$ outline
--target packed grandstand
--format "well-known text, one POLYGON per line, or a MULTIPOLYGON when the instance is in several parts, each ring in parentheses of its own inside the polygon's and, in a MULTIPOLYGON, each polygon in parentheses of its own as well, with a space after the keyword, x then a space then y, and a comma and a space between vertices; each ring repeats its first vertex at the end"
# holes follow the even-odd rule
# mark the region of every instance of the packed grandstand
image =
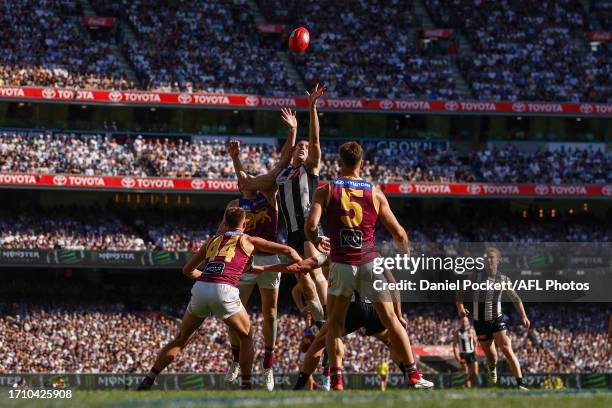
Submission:
MULTIPOLYGON (((228 150, 228 140, 240 138, 243 168, 251 175, 265 174, 279 162, 285 130, 274 111, 259 111, 255 103, 235 108, 191 110, 155 103, 135 107, 67 101, 48 103, 58 89, 181 93, 177 98, 198 94, 237 94, 282 97, 302 95, 316 83, 326 84, 329 98, 443 101, 445 111, 455 113, 457 101, 511 102, 511 115, 438 116, 429 121, 409 110, 396 114, 321 110, 321 182, 340 177, 339 146, 348 139, 358 139, 364 149, 362 177, 388 189, 390 201, 411 242, 447 244, 466 242, 574 243, 611 242, 612 155, 609 117, 524 116, 524 101, 581 103, 579 113, 590 114, 597 103, 612 113, 612 47, 601 36, 612 38, 612 6, 605 0, 516 1, 420 0, 412 2, 355 0, 349 10, 338 1, 254 0, 186 1, 120 0, 0 0, 0 89, 42 89, 40 98, 0 94, 0 185, 4 198, 0 205, 0 269, 8 278, 0 294, 0 373, 146 373, 158 349, 176 334, 190 289, 174 263, 188 259, 216 232, 228 201, 237 197, 236 174, 228 150), (122 265, 79 265, 57 259, 65 253, 121 255, 174 256, 171 272, 152 261, 122 265), (308 26, 313 37, 307 54, 288 53, 285 48, 292 27, 308 26), (162 180, 189 182, 189 188, 143 187, 133 180, 162 180), (345 129, 362 130, 366 115, 378 115, 357 138, 345 129), (209 180, 228 182, 225 188, 201 188, 209 180), (500 188, 484 198, 479 195, 488 185, 500 188), (68 176, 84 176, 79 185, 65 181, 68 176), (435 194, 419 194, 418 185, 430 187, 435 194), (567 188, 566 197, 556 197, 554 187, 567 188), (379 143, 392 132, 394 143, 379 143), (450 187, 464 188, 455 198, 450 187)), ((509 335, 526 374, 611 373, 607 320, 612 312, 610 304, 525 304, 532 327, 524 329, 509 306, 509 335)), ((437 346, 435 359, 419 358, 422 372, 445 373, 458 369, 449 350, 459 321, 454 304, 404 304, 408 333, 417 355, 427 346, 437 346)), ((176 359, 166 372, 225 372, 232 357, 226 328, 219 320, 207 319, 187 353, 176 359)), ((297 373, 300 343, 311 319, 298 311, 288 295, 295 280, 282 278, 274 373, 297 373)), ((348 373, 375 372, 385 346, 360 332, 347 336, 344 368, 348 373)), ((255 300, 248 307, 255 330, 256 372, 261 372, 264 349, 263 317, 255 300)), ((376 232, 380 245, 391 245, 390 235, 379 227, 376 232)), ((300 116, 299 138, 306 138, 305 128, 300 116)), ((278 242, 286 242, 287 234, 282 226, 278 242)))
POLYGON ((375 97, 413 99, 458 99, 611 102, 610 51, 605 42, 594 51, 589 44, 589 33, 609 30, 609 12, 603 0, 588 2, 573 0, 535 2, 523 1, 486 2, 430 0, 414 2, 387 1, 374 3, 364 0, 356 1, 349 11, 339 12, 340 3, 332 1, 309 3, 268 0, 253 1, 239 0, 181 2, 177 7, 171 2, 91 0, 85 12, 81 2, 70 0, 55 2, 21 0, 2 3, 2 50, 0 54, 0 85, 29 86, 48 86, 61 88, 246 93, 265 95, 300 95, 304 87, 322 81, 329 85, 331 97, 375 97), (288 62, 281 54, 287 35, 285 28, 303 24, 311 29, 313 40, 309 54, 295 56, 288 62), (83 30, 82 18, 85 14, 112 18, 103 34, 92 35, 83 30), (429 41, 421 35, 422 31, 435 27, 452 31, 449 39, 445 33, 438 41, 429 41), (261 23, 274 27, 272 33, 259 31, 261 23), (386 24, 372 20, 371 15, 379 16, 386 24), (297 68, 298 78, 291 74, 297 68))

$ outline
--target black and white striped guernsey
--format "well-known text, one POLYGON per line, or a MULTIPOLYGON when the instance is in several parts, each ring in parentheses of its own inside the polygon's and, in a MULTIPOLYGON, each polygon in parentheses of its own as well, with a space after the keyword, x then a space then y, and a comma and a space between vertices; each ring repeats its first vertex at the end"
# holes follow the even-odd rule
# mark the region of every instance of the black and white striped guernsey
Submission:
POLYGON ((297 167, 288 167, 283 170, 277 175, 276 180, 279 190, 278 200, 282 215, 288 232, 292 232, 301 231, 308 216, 311 205, 312 198, 318 185, 318 176, 309 173, 304 164, 297 167))
POLYGON ((474 343, 472 333, 472 329, 467 329, 465 330, 458 330, 457 334, 458 338, 459 352, 462 353, 474 353, 474 346, 473 348, 474 343))
MULTIPOLYGON (((478 290, 474 291, 473 306, 473 317, 475 321, 490 321, 494 320, 502 315, 501 300, 502 302, 503 289, 499 290, 478 290)), ((494 283, 501 283, 509 280, 506 276, 498 273, 493 276, 489 276, 486 272, 482 271, 476 275, 476 282, 479 283, 485 282, 488 280, 494 283)))

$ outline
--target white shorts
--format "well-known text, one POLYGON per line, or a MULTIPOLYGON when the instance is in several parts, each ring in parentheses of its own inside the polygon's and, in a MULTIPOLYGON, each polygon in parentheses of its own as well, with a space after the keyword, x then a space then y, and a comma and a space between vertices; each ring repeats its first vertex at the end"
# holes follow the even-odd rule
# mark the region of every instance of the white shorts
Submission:
POLYGON ((352 297, 354 291, 358 292, 360 296, 365 297, 373 301, 378 301, 384 298, 382 293, 373 289, 374 281, 379 280, 385 280, 384 274, 374 274, 373 269, 373 261, 368 263, 360 265, 353 265, 334 262, 330 263, 328 294, 336 296, 352 297))
POLYGON ((192 296, 187 308, 190 313, 197 317, 204 318, 213 315, 222 320, 224 320, 239 312, 242 308, 242 304, 240 300, 238 288, 225 284, 197 281, 193 286, 191 291, 192 296))
MULTIPOLYGON (((238 287, 258 284, 260 289, 276 289, 280 287, 281 273, 279 272, 264 272, 266 273, 254 274, 250 274, 246 273, 242 274, 240 281, 238 283, 238 287)), ((278 264, 280 263, 279 257, 276 255, 253 255, 253 265, 258 266, 278 264)))

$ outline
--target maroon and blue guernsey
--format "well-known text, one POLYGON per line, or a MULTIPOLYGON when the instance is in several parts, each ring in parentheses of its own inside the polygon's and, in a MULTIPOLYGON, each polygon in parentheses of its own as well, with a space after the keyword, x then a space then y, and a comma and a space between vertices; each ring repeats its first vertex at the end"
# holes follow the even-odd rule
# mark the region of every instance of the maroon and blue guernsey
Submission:
POLYGON ((238 205, 246 211, 247 225, 245 231, 249 235, 262 238, 273 242, 277 242, 278 226, 278 212, 276 208, 270 204, 264 195, 257 191, 255 199, 240 198, 238 205))
POLYGON ((378 205, 375 194, 375 187, 370 183, 361 179, 351 178, 338 178, 329 183, 326 204, 327 230, 330 240, 330 253, 331 261, 345 264, 358 265, 370 262, 379 255, 375 245, 375 228, 378 216, 378 205))
POLYGON ((201 281, 230 285, 235 287, 247 265, 249 265, 251 258, 251 251, 244 250, 243 241, 248 236, 239 231, 229 231, 222 234, 219 234, 209 239, 206 245, 206 256, 204 264, 202 268, 202 275, 197 279, 201 281))

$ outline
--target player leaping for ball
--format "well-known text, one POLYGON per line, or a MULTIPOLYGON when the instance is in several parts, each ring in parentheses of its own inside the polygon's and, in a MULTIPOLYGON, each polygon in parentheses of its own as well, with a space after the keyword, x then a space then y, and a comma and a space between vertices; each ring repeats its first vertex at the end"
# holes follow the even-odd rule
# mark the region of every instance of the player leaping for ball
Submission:
MULTIPOLYGON (((285 224, 288 236, 288 245, 306 257, 318 256, 322 263, 323 258, 314 245, 307 240, 304 234, 303 227, 309 211, 313 194, 318 185, 321 156, 321 152, 319 136, 319 122, 316 104, 318 99, 324 94, 326 88, 317 84, 311 93, 307 93, 310 120, 309 127, 309 141, 301 140, 294 146, 290 164, 286 167, 279 171, 275 170, 252 179, 243 171, 238 172, 239 181, 243 187, 252 190, 264 191, 277 187, 279 191, 279 200, 280 208, 285 224)), ((320 268, 316 268, 307 275, 298 274, 298 280, 302 288, 307 305, 318 326, 322 326, 325 316, 324 305, 326 304, 327 282, 320 268)), ((242 169, 238 154, 232 153, 235 168, 242 169)))
POLYGON ((324 210, 327 216, 327 230, 329 234, 330 263, 328 298, 328 311, 326 347, 330 362, 332 389, 343 390, 341 343, 348 308, 354 291, 371 300, 374 308, 382 324, 389 332, 390 341, 399 361, 405 364, 408 375, 408 385, 418 388, 431 388, 434 384, 423 379, 415 363, 407 333, 397 317, 402 313, 395 310, 396 306, 388 292, 374 290, 373 283, 382 277, 373 273, 373 260, 378 257, 375 240, 375 228, 378 218, 391 234, 396 244, 404 254, 409 252, 407 234, 394 215, 383 193, 377 189, 370 183, 360 178, 360 171, 363 164, 361 146, 356 142, 348 142, 339 147, 341 177, 316 190, 308 218, 304 228, 306 236, 315 246, 323 249, 326 238, 319 235, 318 225, 324 210))
MULTIPOLYGON (((273 364, 277 330, 277 312, 278 290, 280 283, 280 272, 269 272, 258 274, 244 273, 238 283, 242 303, 247 304, 255 285, 258 286, 261 297, 261 304, 263 319, 263 334, 265 346, 262 377, 267 390, 272 391, 274 387, 273 364)), ((227 207, 240 207, 245 209, 248 223, 245 232, 251 236, 255 236, 274 242, 278 242, 278 212, 276 196, 277 190, 276 185, 272 185, 266 190, 252 190, 245 187, 238 181, 238 186, 242 196, 229 202, 227 207)), ((294 112, 288 109, 282 109, 282 119, 289 129, 287 139, 281 151, 281 157, 273 171, 277 172, 286 167, 290 161, 292 149, 295 143, 297 132, 297 120, 294 112)), ((239 337, 230 329, 229 334, 232 353, 232 361, 225 376, 225 382, 232 383, 238 378, 240 371, 239 358, 240 346, 239 337)), ((276 255, 257 253, 253 255, 253 265, 275 264, 281 262, 276 255)), ((239 143, 231 141, 229 151, 231 157, 239 155, 239 143)), ((236 173, 243 171, 241 167, 235 167, 236 173)))
POLYGON ((137 389, 146 390, 151 388, 158 374, 173 361, 178 354, 185 349, 206 317, 212 314, 227 324, 240 340, 240 353, 239 357, 242 382, 241 389, 251 389, 251 372, 254 355, 252 336, 249 316, 242 304, 236 284, 249 264, 252 252, 282 255, 295 262, 301 261, 299 254, 290 247, 245 234, 246 216, 244 209, 237 207, 226 208, 223 221, 226 230, 211 237, 191 259, 183 269, 183 274, 196 281, 191 290, 192 296, 186 310, 178 333, 172 341, 162 348, 153 366, 137 389), (201 271, 197 269, 200 264, 204 264, 201 271))

